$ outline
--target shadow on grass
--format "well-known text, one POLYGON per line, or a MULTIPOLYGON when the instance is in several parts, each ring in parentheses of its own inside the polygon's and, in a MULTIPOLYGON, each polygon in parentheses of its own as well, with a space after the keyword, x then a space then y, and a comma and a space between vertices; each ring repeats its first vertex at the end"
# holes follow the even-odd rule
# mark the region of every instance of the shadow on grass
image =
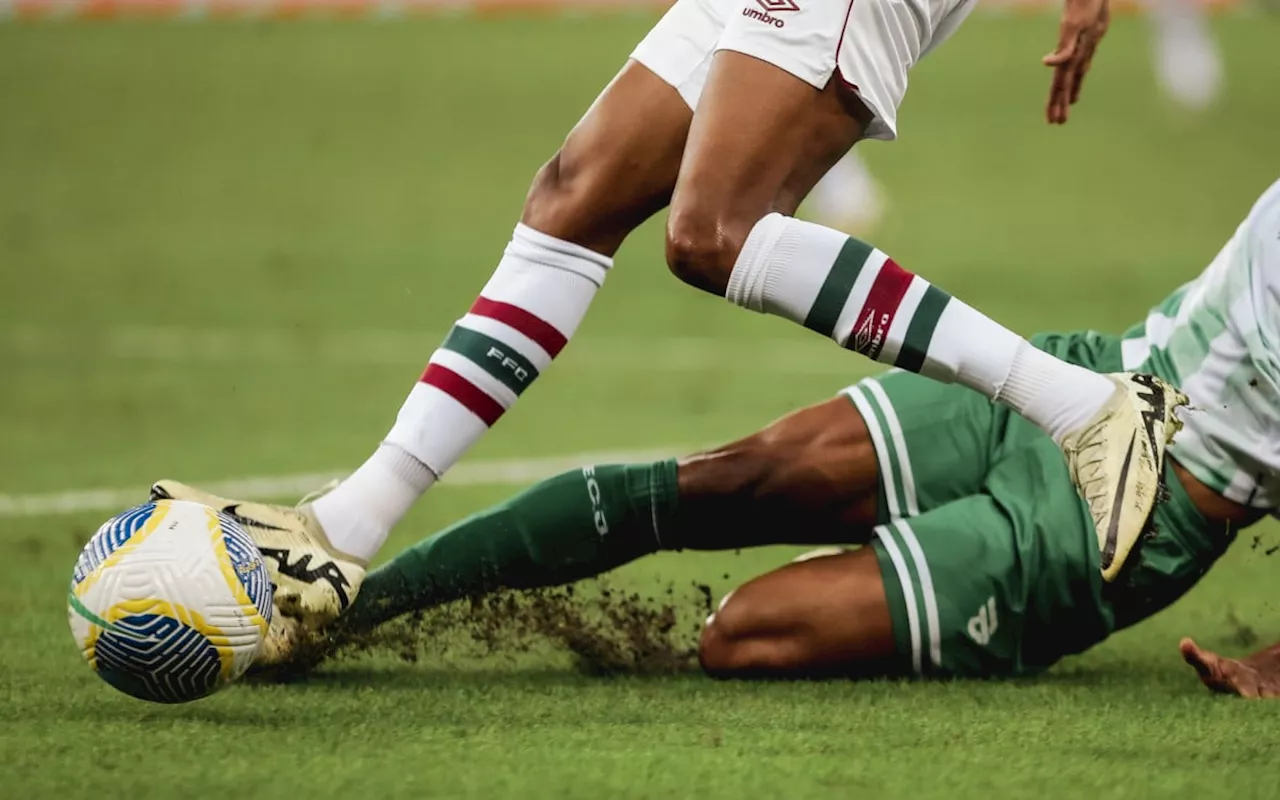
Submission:
POLYGON ((571 667, 538 666, 470 668, 430 667, 403 664, 376 667, 352 666, 323 670, 291 680, 287 686, 306 689, 345 690, 368 688, 392 691, 450 692, 475 689, 536 690, 552 688, 598 686, 618 682, 633 684, 640 682, 669 683, 675 681, 705 680, 702 673, 693 668, 685 671, 660 674, 623 674, 593 675, 571 667))

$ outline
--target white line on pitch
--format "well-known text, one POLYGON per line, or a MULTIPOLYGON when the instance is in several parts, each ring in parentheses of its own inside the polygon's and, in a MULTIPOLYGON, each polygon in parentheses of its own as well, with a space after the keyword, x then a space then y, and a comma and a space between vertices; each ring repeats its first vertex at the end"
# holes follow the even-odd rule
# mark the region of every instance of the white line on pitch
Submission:
MULTIPOLYGON (((66 358, 86 358, 155 363, 272 365, 279 364, 393 367, 411 371, 420 367, 442 337, 440 333, 387 330, 351 329, 294 330, 275 328, 192 328, 177 326, 110 326, 100 329, 69 330, 39 325, 18 325, 0 328, 0 357, 43 361, 66 358)), ((645 371, 700 372, 709 370, 790 375, 841 376, 853 380, 869 372, 869 363, 837 351, 817 339, 742 339, 735 336, 584 336, 578 337, 558 362, 559 368, 634 372, 640 364, 645 371)))
MULTIPOLYGON (((540 458, 487 460, 460 464, 446 475, 439 486, 522 485, 588 464, 620 462, 644 462, 672 456, 690 449, 672 446, 664 448, 580 453, 540 458)), ((0 494, 0 517, 24 517, 66 514, 94 511, 118 511, 145 501, 147 486, 140 485, 127 488, 94 489, 32 494, 0 494)), ((345 475, 345 470, 287 475, 246 477, 196 484, 214 494, 239 499, 273 499, 299 496, 345 475)))

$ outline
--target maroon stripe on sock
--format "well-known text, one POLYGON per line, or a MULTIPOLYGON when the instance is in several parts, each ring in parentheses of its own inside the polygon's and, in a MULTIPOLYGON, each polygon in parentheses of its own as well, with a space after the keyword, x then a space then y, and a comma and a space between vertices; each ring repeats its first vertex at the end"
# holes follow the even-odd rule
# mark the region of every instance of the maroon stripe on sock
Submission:
POLYGON ((456 400, 491 427, 501 417, 505 410, 502 405, 470 381, 448 368, 435 363, 429 363, 419 381, 441 390, 456 400))
POLYGON ((914 276, 900 267, 891 259, 886 259, 877 276, 855 323, 853 330, 846 343, 846 347, 874 359, 878 358, 901 302, 914 276))
POLYGON ((567 343, 567 338, 551 324, 520 307, 507 303, 493 300, 480 296, 470 309, 470 313, 490 318, 510 326, 536 343, 552 357, 556 357, 567 343))

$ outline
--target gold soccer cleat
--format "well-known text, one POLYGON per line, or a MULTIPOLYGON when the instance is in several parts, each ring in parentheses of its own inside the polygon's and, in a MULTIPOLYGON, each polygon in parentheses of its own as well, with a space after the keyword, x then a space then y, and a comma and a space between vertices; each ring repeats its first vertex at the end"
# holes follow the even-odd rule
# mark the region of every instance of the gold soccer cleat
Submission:
POLYGON ((255 662, 255 666, 272 666, 289 661, 297 643, 318 632, 344 612, 354 599, 364 578, 367 566, 363 561, 333 549, 308 504, 293 507, 238 501, 219 497, 172 480, 161 480, 151 487, 151 500, 176 499, 193 501, 215 508, 243 526, 264 556, 273 585, 275 610, 268 639, 255 662))
POLYGON ((1175 387, 1156 377, 1142 374, 1120 373, 1106 376, 1116 384, 1116 391, 1099 412, 1080 429, 1066 436, 1061 446, 1067 460, 1073 481, 1087 504, 1096 529, 1101 556, 1101 570, 1104 580, 1113 582, 1142 536, 1159 494, 1166 447, 1182 425, 1175 415, 1176 409, 1189 403, 1187 397, 1175 387))

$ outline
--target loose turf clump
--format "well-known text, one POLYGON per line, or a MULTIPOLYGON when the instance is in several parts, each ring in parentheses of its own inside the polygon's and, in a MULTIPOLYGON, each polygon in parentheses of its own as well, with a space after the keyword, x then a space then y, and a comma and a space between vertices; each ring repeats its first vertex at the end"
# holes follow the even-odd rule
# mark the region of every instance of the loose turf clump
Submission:
POLYGON ((697 583, 681 591, 668 583, 659 599, 620 589, 598 579, 573 586, 532 590, 506 590, 402 616, 368 632, 359 633, 338 629, 304 644, 291 664, 255 673, 259 681, 295 681, 325 663, 389 653, 408 663, 457 657, 510 658, 549 645, 570 653, 576 669, 590 675, 646 674, 672 674, 693 668, 696 661, 696 644, 702 621, 711 609, 711 590, 697 583))

